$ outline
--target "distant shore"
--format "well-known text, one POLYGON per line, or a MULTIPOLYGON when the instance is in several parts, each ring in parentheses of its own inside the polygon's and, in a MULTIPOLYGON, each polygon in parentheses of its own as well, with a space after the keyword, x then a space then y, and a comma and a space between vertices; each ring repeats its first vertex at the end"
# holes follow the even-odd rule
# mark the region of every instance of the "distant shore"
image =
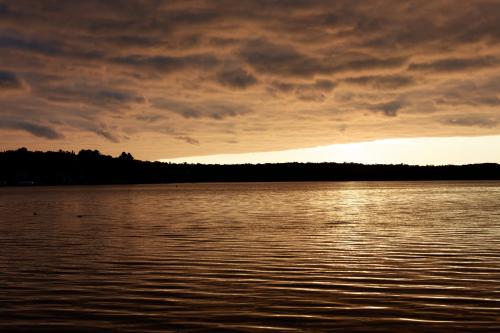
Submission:
POLYGON ((25 147, 15 150, 0 152, 0 186, 67 185, 128 184, 218 182, 269 182, 292 181, 380 181, 413 180, 500 180, 500 165, 493 163, 463 165, 419 166, 401 164, 385 165, 369 165, 354 163, 293 163, 212 165, 200 164, 182 164, 142 161, 134 159, 131 154, 123 153, 117 157, 106 156, 95 150, 82 150, 78 153, 62 151, 50 152, 29 151, 25 147))

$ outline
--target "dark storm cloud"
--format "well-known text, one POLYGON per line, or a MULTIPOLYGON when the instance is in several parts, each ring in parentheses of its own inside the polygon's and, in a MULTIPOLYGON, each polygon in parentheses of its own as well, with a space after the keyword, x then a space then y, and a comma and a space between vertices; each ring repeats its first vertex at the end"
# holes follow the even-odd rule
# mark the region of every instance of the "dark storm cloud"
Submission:
POLYGON ((216 74, 216 81, 222 85, 232 88, 240 89, 244 89, 257 83, 257 80, 255 76, 243 69, 239 68, 232 69, 224 69, 220 71, 216 74))
POLYGON ((498 120, 500 60, 500 6, 497 0, 458 1, 388 0, 282 0, 216 1, 106 0, 68 1, 0 0, 0 119, 17 119, 1 126, 4 130, 16 128, 45 138, 58 138, 64 130, 65 139, 79 146, 81 137, 114 143, 132 137, 126 144, 154 143, 148 151, 180 154, 199 153, 194 137, 202 138, 204 153, 221 152, 230 140, 237 141, 229 149, 240 152, 255 148, 269 150, 331 143, 340 138, 330 131, 341 123, 347 129, 341 139, 349 141, 404 136, 496 133, 493 123, 498 120), (231 138, 221 135, 228 123, 235 125, 231 138), (239 131, 248 120, 259 132, 239 131), (380 128, 378 121, 390 125, 380 128))
POLYGON ((0 129, 16 130, 20 130, 25 131, 37 137, 53 140, 58 139, 62 139, 64 136, 51 127, 44 125, 37 124, 30 122, 26 121, 8 120, 0 120, 0 129))
POLYGON ((441 59, 436 61, 424 63, 414 63, 410 64, 409 69, 416 71, 429 71, 440 72, 463 71, 480 69, 487 68, 492 68, 500 65, 500 59, 496 57, 492 56, 484 56, 486 57, 466 58, 457 58, 441 59))
POLYGON ((249 113, 251 110, 248 106, 225 102, 216 102, 210 101, 194 103, 186 101, 182 101, 160 98, 152 101, 152 106, 158 109, 166 110, 180 115, 185 118, 209 118, 217 120, 221 120, 230 117, 235 117, 249 113))

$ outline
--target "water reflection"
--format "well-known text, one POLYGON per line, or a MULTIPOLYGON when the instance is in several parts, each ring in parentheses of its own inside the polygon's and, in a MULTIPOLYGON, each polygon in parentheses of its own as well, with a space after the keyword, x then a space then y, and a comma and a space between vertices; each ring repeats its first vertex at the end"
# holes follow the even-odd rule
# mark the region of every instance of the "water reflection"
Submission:
POLYGON ((65 331, 69 330, 116 331, 294 331, 308 329, 315 331, 347 330, 354 331, 448 331, 500 330, 497 313, 500 309, 500 182, 456 183, 421 182, 417 183, 312 183, 220 184, 0 189, 0 329, 25 331, 65 331))

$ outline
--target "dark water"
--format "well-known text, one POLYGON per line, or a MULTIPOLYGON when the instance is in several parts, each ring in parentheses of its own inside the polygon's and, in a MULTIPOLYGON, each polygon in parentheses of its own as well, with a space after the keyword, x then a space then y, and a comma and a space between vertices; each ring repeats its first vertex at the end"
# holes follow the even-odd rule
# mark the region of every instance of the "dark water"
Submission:
POLYGON ((80 332, 259 331, 357 331, 376 332, 483 331, 500 332, 500 182, 406 182, 376 183, 315 183, 219 184, 92 187, 0 188, 0 331, 37 332, 75 331, 80 332))

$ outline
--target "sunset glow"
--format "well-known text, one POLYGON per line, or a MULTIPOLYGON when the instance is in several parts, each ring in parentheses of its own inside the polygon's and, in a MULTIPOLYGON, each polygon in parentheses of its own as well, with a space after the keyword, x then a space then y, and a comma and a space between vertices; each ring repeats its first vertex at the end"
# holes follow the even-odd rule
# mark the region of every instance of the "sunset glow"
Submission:
POLYGON ((274 152, 265 152, 242 154, 235 154, 200 156, 161 160, 166 162, 187 163, 230 164, 253 163, 315 162, 352 162, 370 164, 397 164, 402 163, 424 165, 483 163, 500 163, 500 150, 491 147, 500 147, 500 136, 466 138, 462 137, 438 138, 388 139, 368 142, 322 146, 310 148, 289 150, 274 152))
POLYGON ((494 135, 499 135, 500 35, 498 27, 499 7, 497 1, 400 1, 390 0, 368 1, 62 1, 0 1, 0 149, 70 150, 95 149, 115 156, 126 150, 142 160, 167 160, 197 156, 277 152, 270 155, 239 155, 228 160, 262 162, 250 156, 274 160, 334 159, 370 162, 384 161, 425 163, 472 162, 495 159, 485 148, 461 151, 453 157, 442 154, 433 140, 417 139, 418 151, 410 156, 402 152, 389 156, 391 149, 379 149, 377 144, 313 148, 334 145, 398 139, 412 138, 461 137, 450 141, 451 147, 486 145, 490 147, 497 142, 494 135))
POLYGON ((204 332, 379 332, 500 332, 500 0, 0 0, 0 332, 177 333, 204 332))

